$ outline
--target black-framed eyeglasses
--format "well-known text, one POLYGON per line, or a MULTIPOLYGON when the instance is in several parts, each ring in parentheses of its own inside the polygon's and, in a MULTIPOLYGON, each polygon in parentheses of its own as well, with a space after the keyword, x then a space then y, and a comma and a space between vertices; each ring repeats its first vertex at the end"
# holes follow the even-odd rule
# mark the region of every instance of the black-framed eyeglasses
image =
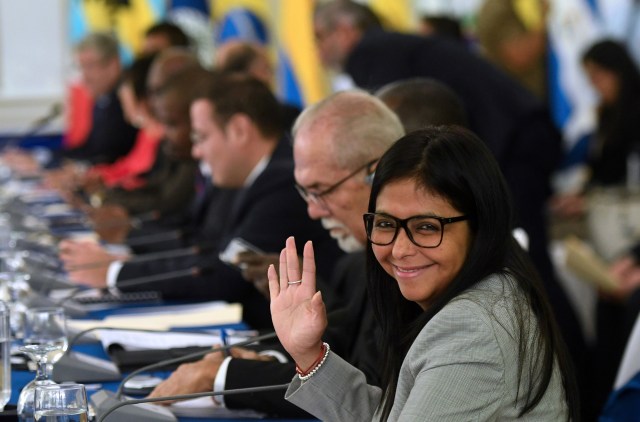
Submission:
POLYGON ((324 201, 323 197, 330 194, 348 180, 356 175, 363 170, 368 168, 368 173, 372 173, 371 168, 374 164, 378 162, 380 158, 376 158, 359 167, 355 170, 326 189, 319 192, 311 192, 299 184, 295 184, 296 188, 302 197, 307 203, 311 202, 326 208, 326 204, 324 201))
POLYGON ((469 216, 445 217, 420 215, 402 219, 383 213, 367 213, 363 215, 368 240, 373 244, 381 246, 389 245, 395 241, 400 228, 403 228, 408 237, 412 243, 419 247, 426 248, 434 248, 439 246, 442 242, 445 225, 461 221, 467 220, 469 216))

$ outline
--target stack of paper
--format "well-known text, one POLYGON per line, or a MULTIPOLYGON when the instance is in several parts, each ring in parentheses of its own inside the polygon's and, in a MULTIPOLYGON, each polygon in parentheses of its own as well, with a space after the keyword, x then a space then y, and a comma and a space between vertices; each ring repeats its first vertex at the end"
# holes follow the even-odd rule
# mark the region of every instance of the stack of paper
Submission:
POLYGON ((242 315, 242 306, 238 304, 229 304, 218 302, 212 302, 205 305, 197 305, 190 307, 181 306, 177 312, 168 306, 169 311, 156 308, 146 308, 147 312, 140 310, 134 310, 130 313, 119 315, 111 315, 102 320, 77 320, 73 319, 68 321, 68 326, 71 331, 77 331, 86 330, 91 328, 108 327, 126 329, 141 329, 164 330, 181 327, 198 327, 240 323, 242 315))

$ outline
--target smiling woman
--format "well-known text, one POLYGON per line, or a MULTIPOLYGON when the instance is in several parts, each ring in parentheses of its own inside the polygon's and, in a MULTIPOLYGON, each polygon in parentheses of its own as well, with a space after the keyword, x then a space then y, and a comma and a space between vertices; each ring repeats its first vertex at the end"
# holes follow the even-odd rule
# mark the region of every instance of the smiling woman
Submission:
POLYGON ((302 272, 291 240, 281 256, 279 273, 272 267, 269 272, 272 317, 279 339, 301 369, 288 390, 285 398, 323 420, 405 420, 409 421, 510 420, 520 419, 554 421, 577 419, 575 384, 559 334, 539 280, 528 257, 512 236, 513 214, 506 185, 495 159, 485 145, 473 133, 457 127, 437 127, 411 133, 395 143, 378 163, 372 187, 368 213, 364 216, 367 235, 369 290, 382 331, 380 346, 384 361, 382 389, 367 385, 362 374, 329 350, 321 341, 326 322, 321 294, 315 291, 315 268, 312 245, 305 246, 302 272))
POLYGON ((373 221, 366 229, 376 259, 385 271, 396 280, 402 296, 426 310, 432 297, 443 291, 459 272, 465 261, 470 244, 472 235, 468 224, 464 221, 466 217, 459 218, 441 219, 450 222, 462 222, 462 224, 444 225, 435 215, 460 215, 460 211, 456 210, 448 201, 418 186, 416 181, 408 178, 388 183, 381 191, 378 197, 376 211, 373 221), (402 200, 414 196, 414 201, 402 200), (391 215, 402 216, 403 220, 391 215), (445 226, 447 231, 444 237, 445 226))

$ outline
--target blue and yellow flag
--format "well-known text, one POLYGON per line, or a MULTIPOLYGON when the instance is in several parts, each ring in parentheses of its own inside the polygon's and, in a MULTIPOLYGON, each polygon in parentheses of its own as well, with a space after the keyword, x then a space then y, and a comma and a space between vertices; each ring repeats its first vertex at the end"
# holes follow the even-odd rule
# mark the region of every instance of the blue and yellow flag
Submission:
POLYGON ((121 55, 124 63, 130 62, 142 46, 145 31, 154 23, 163 19, 166 11, 166 2, 162 0, 129 0, 122 4, 112 4, 115 2, 97 1, 69 0, 69 7, 70 39, 72 45, 77 43, 90 32, 112 32, 119 40, 121 47, 121 55))

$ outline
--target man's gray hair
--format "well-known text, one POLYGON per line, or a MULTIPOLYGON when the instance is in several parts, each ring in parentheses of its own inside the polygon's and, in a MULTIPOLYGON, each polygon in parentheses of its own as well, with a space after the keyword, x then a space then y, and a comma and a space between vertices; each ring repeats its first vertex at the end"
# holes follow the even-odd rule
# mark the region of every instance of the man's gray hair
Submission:
POLYGON ((314 11, 314 20, 321 23, 326 29, 331 30, 335 28, 339 21, 346 21, 363 32, 373 29, 377 29, 382 27, 381 21, 375 13, 368 6, 357 3, 351 0, 334 0, 332 1, 319 2, 314 11))
POLYGON ((98 53, 102 60, 107 60, 115 58, 119 58, 119 45, 117 40, 112 34, 101 32, 96 32, 88 35, 79 42, 75 47, 75 51, 92 50, 98 53))
POLYGON ((383 155, 394 142, 404 135, 404 129, 399 119, 381 100, 361 90, 350 90, 336 93, 331 95, 319 102, 306 108, 300 115, 293 126, 294 143, 298 131, 305 130, 323 131, 329 137, 326 141, 337 164, 340 168, 352 169, 356 167, 383 155))

